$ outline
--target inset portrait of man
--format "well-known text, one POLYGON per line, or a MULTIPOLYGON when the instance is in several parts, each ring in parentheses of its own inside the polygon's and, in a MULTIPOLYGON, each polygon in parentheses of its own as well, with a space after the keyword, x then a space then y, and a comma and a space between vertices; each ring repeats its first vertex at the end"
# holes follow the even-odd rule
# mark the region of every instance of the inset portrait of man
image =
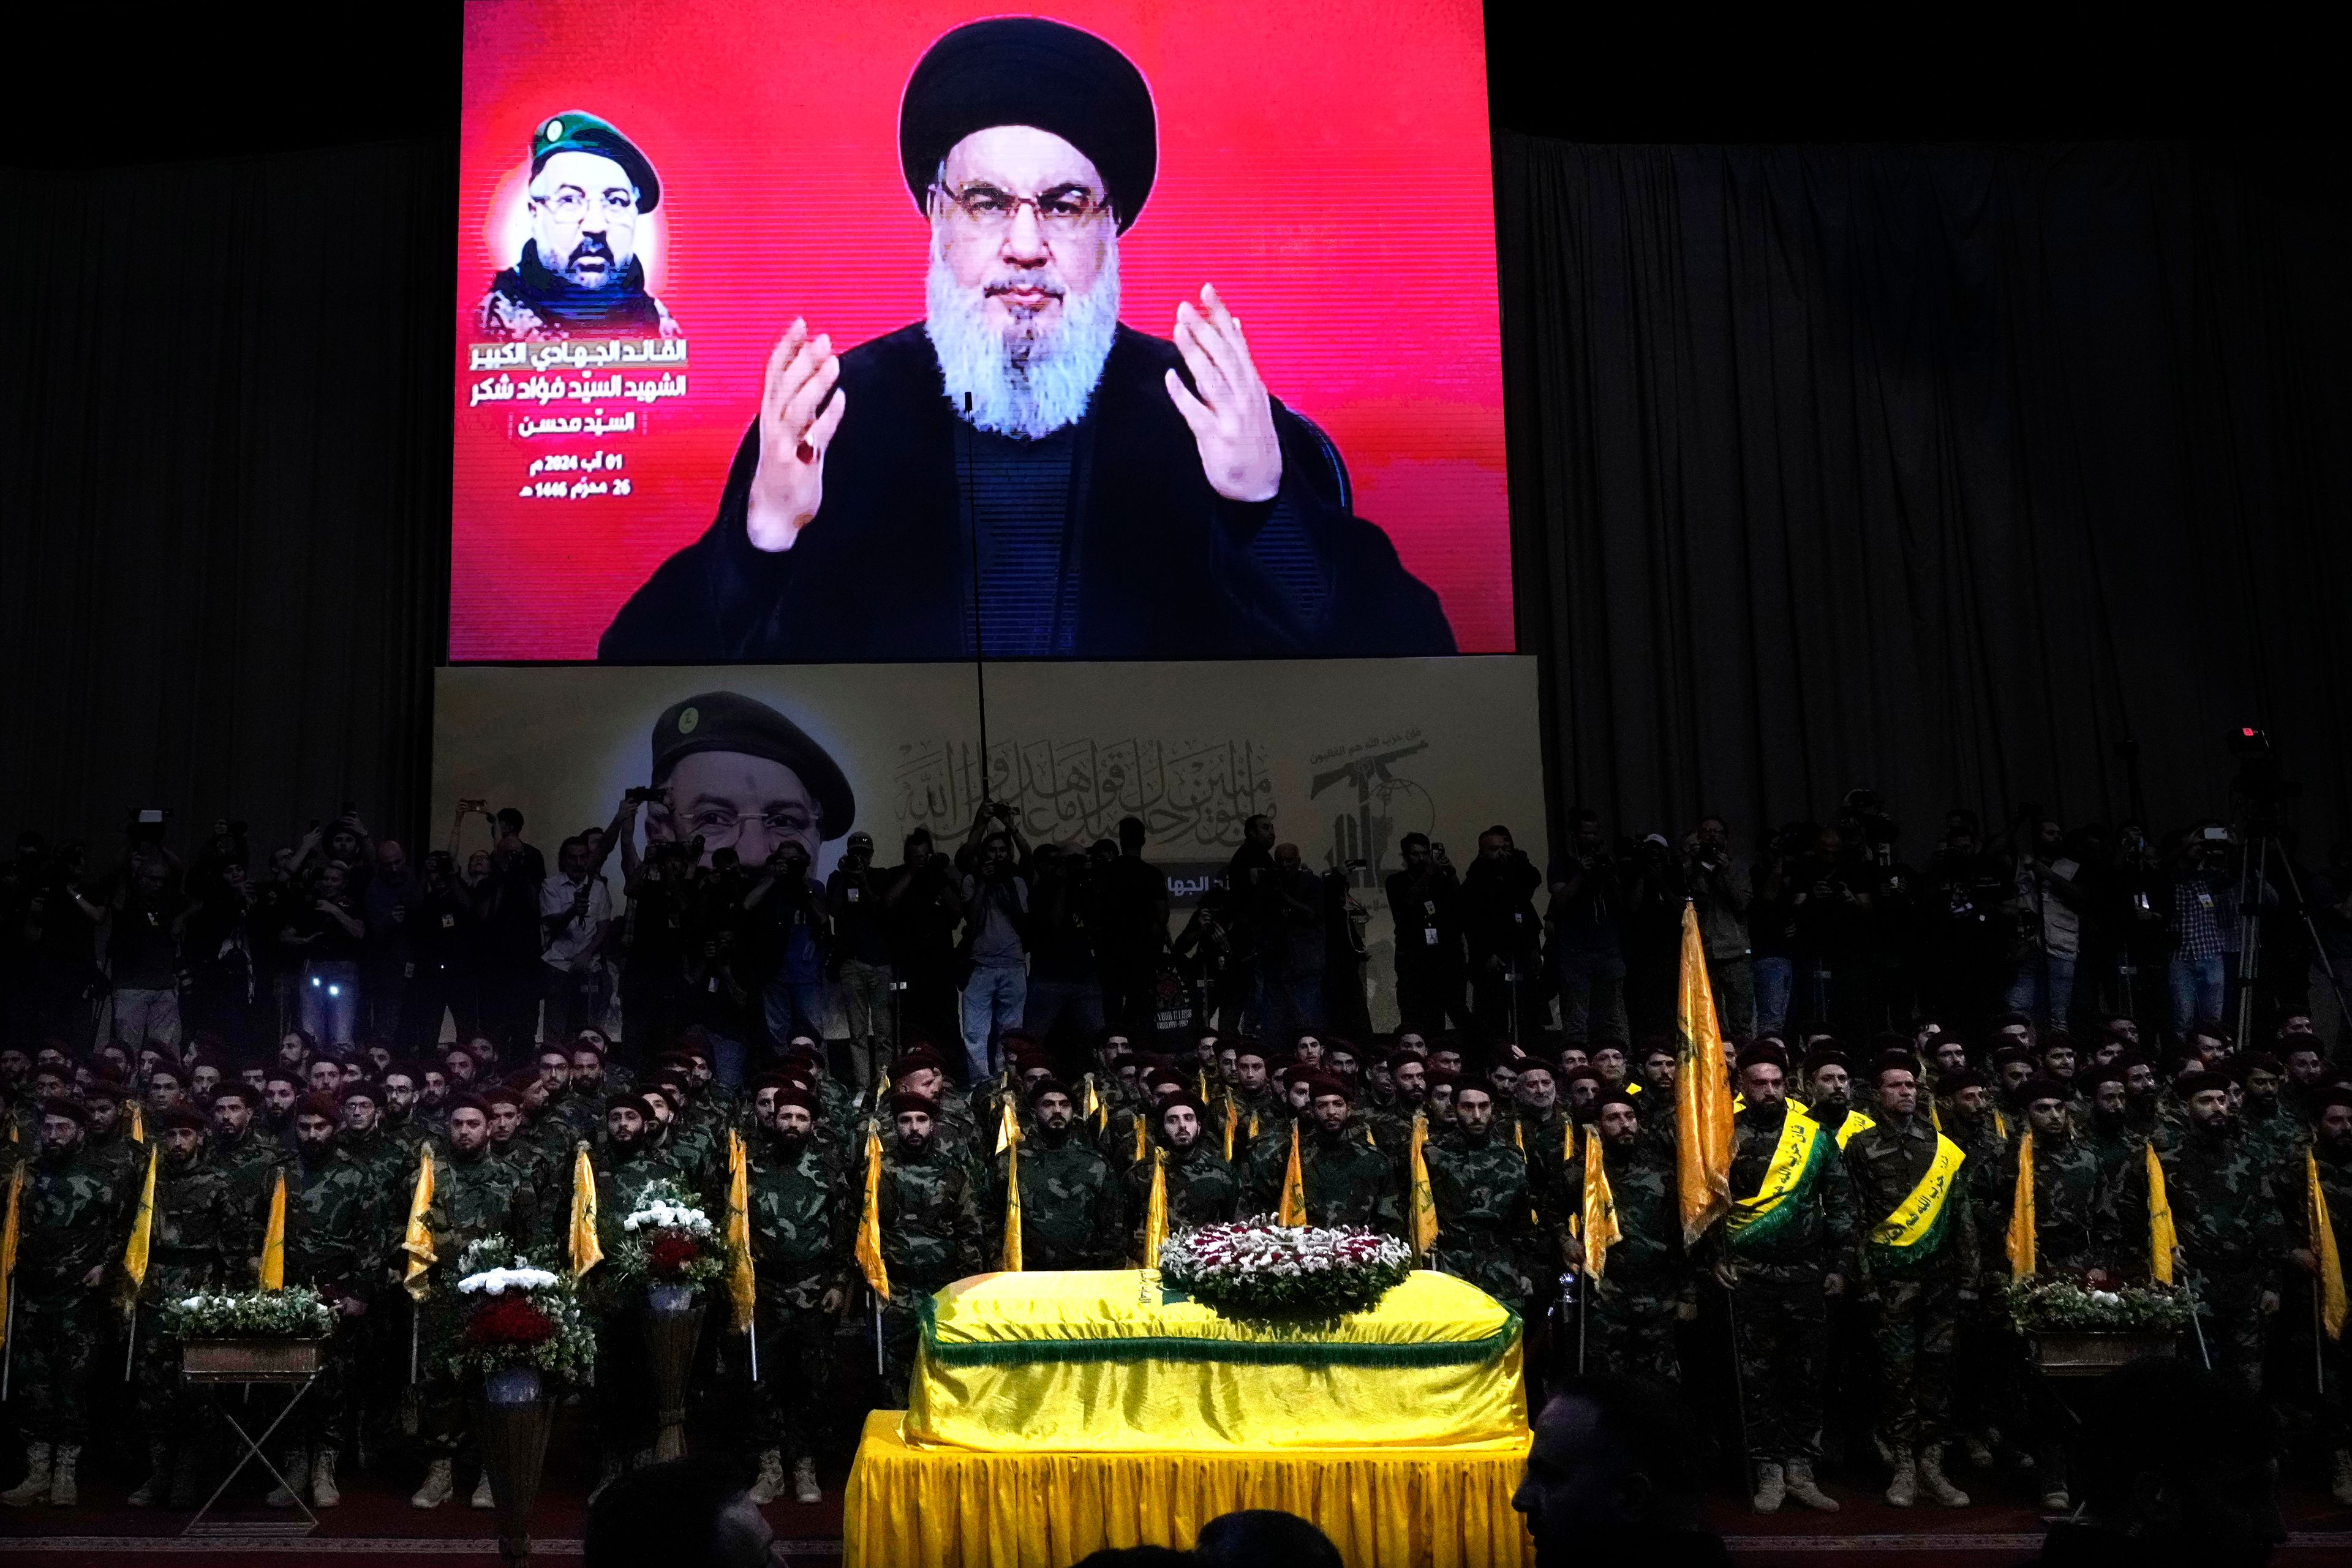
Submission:
MULTIPOLYGON (((926 319, 841 353, 819 322, 793 319, 768 360, 762 394, 704 537, 661 565, 604 633, 598 657, 618 662, 793 661, 1034 657, 1181 658, 1453 653, 1454 639, 1438 596, 1405 569, 1383 531, 1354 514, 1351 483, 1339 450, 1312 422, 1270 395, 1239 315, 1210 279, 1177 308, 1166 339, 1120 321, 1119 241, 1141 216, 1159 171, 1159 107, 1139 68, 1108 41, 1055 21, 1016 16, 968 24, 940 37, 916 64, 900 98, 898 161, 917 211, 926 282, 926 319)), ((1228 170, 1222 210, 1235 245, 1282 216, 1283 196, 1257 173, 1228 170)))
POLYGON ((540 122, 533 133, 529 195, 531 233, 514 266, 498 274, 477 310, 476 331, 484 341, 543 341, 572 338, 676 338, 684 334, 662 303, 649 292, 637 243, 640 218, 658 206, 661 184, 652 164, 620 131, 597 116, 568 110, 540 122))
POLYGON ((731 849, 744 867, 762 866, 787 846, 796 847, 813 867, 822 844, 847 834, 856 814, 852 785, 830 754, 794 722, 763 702, 731 691, 709 691, 687 698, 663 710, 651 736, 651 784, 664 794, 646 812, 648 843, 700 844, 700 863, 707 866, 718 850, 731 849))

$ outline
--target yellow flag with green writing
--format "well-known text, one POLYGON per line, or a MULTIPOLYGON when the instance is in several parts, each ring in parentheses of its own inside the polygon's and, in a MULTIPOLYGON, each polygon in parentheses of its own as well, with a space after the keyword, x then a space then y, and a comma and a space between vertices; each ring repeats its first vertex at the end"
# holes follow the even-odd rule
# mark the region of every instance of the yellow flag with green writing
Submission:
POLYGON ((2315 1152, 2306 1148, 2307 1189, 2307 1219, 2313 1240, 2321 1299, 2322 1321, 2328 1338, 2341 1339, 2347 1314, 2347 1294, 2340 1256, 2337 1248, 2326 1194, 2322 1187, 2315 1152))
POLYGON ((1416 1255, 1426 1255, 1435 1245, 1440 1229, 1426 1161, 1427 1124, 1425 1112, 1416 1111, 1412 1123, 1409 1150, 1411 1245, 1416 1255))
POLYGON ((1677 1191, 1685 1247, 1695 1247, 1708 1227, 1730 1210, 1729 1175, 1733 1120, 1732 1096, 1696 907, 1686 900, 1683 918, 1677 1009, 1679 1058, 1675 1082, 1677 1191))
POLYGON ((284 1275, 287 1218, 287 1186, 285 1171, 281 1166, 275 1173, 275 1182, 268 1207, 259 1266, 258 1285, 263 1290, 277 1290, 284 1288, 284 1275))
POLYGON ((413 1189, 402 1248, 406 1257, 403 1287, 414 1300, 421 1302, 429 1291, 428 1272, 437 1259, 429 1231, 428 1214, 436 1194, 436 1172, 429 1144, 419 1146, 419 1167, 413 1189))
POLYGON ((866 1170, 861 1216, 853 1252, 868 1284, 884 1301, 890 1299, 889 1277, 883 1254, 878 1209, 882 1154, 877 1120, 869 1118, 866 1124, 866 1170))
POLYGON ((2021 1134, 2018 1147, 2018 1171, 2012 1195, 2011 1210, 2006 1237, 2006 1249, 2014 1279, 2023 1279, 2036 1273, 2036 1220, 2032 1132, 2030 1128, 2021 1134))
POLYGON ((159 1161, 161 1147, 151 1151, 134 1220, 122 1260, 123 1276, 122 1302, 126 1313, 135 1310, 137 1299, 148 1272, 151 1256, 159 1161))

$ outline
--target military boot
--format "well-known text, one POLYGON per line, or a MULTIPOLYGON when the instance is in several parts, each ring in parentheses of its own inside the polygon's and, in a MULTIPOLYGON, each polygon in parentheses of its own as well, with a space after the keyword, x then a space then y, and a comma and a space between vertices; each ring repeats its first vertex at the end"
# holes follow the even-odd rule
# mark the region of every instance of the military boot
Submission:
POLYGON ((2071 1505, 2064 1468, 2063 1448, 2054 1444, 2047 1446, 2036 1470, 2041 1485, 2041 1505, 2045 1513, 2063 1514, 2070 1510, 2071 1505))
POLYGON ((309 1454, 307 1449, 297 1448, 288 1451, 282 1469, 284 1479, 265 1497, 266 1505, 275 1508, 293 1508, 299 1502, 299 1490, 309 1479, 309 1454))
POLYGON ((2333 1457, 2333 1469, 2331 1486, 2331 1497, 2341 1505, 2352 1508, 2352 1451, 2337 1448, 2333 1457))
POLYGON ((1811 1460, 1792 1458, 1785 1467, 1785 1494, 1805 1507, 1820 1511, 1834 1512, 1839 1510, 1839 1503, 1822 1490, 1815 1482, 1811 1460))
POLYGON ((156 1507, 163 1504, 170 1495, 173 1453, 171 1445, 161 1441, 150 1441, 149 1449, 152 1468, 148 1478, 125 1499, 128 1506, 138 1508, 156 1507))
POLYGON ((1759 1514, 1778 1512, 1785 1497, 1784 1470, 1780 1464, 1767 1461, 1758 1464, 1756 1470, 1757 1486, 1751 1502, 1753 1511, 1759 1514))
POLYGON ((1942 1450, 1940 1445, 1931 1444, 1920 1449, 1917 1465, 1919 1483, 1937 1504, 1949 1508, 1962 1508, 1969 1505, 1970 1499, 1945 1477, 1942 1468, 1942 1450))
POLYGON ((1906 1508, 1915 1507, 1917 1498, 1917 1475, 1911 1452, 1906 1448, 1891 1448, 1894 1464, 1893 1474, 1885 1495, 1889 1507, 1906 1508))
POLYGON ((803 1457, 795 1461, 793 1473, 793 1480, 795 1500, 803 1504, 814 1504, 822 1501, 822 1494, 816 1479, 814 1463, 813 1458, 803 1457))
POLYGON ((168 1504, 173 1510, 194 1510, 204 1500, 203 1483, 204 1451, 194 1444, 178 1448, 168 1504))
POLYGON ((27 1447, 28 1468, 26 1477, 16 1487, 0 1494, 0 1502, 12 1507, 26 1507, 42 1500, 48 1492, 53 1451, 50 1444, 32 1442, 27 1447))
POLYGON ((431 1460, 422 1484, 411 1499, 412 1506, 418 1509, 434 1509, 449 1500, 455 1491, 451 1460, 446 1458, 436 1458, 431 1460))
POLYGON ((494 1490, 487 1468, 482 1473, 469 1500, 470 1506, 475 1509, 488 1510, 495 1508, 494 1490))
POLYGON ((60 1444, 54 1448, 47 1500, 53 1505, 69 1507, 78 1505, 78 1491, 76 1479, 77 1463, 81 1450, 79 1446, 60 1444))
POLYGON ((316 1451, 311 1468, 311 1500, 314 1507, 322 1508, 337 1506, 341 1500, 335 1479, 336 1450, 323 1447, 316 1451))
POLYGON ((747 1494, 756 1506, 764 1506, 776 1500, 782 1491, 785 1482, 781 1453, 776 1448, 762 1450, 759 1456, 757 1478, 747 1494))

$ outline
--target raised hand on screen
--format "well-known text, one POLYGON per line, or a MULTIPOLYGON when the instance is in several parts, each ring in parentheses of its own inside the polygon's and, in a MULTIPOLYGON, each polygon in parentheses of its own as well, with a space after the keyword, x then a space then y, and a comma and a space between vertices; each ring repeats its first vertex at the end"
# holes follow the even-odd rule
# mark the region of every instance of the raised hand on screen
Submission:
POLYGON ((1209 483, 1219 495, 1234 501, 1261 502, 1273 499, 1279 488, 1283 464, 1268 394, 1254 364, 1241 324, 1210 285, 1203 285, 1197 303, 1186 300, 1177 309, 1173 339, 1197 389, 1189 391, 1173 368, 1164 375, 1169 395, 1193 434, 1209 483))
POLYGON ((753 547, 770 552, 788 550, 822 505, 824 454, 843 418, 846 393, 832 396, 841 367, 826 334, 811 335, 804 321, 795 320, 767 362, 759 422, 760 453, 747 506, 747 530, 753 547))

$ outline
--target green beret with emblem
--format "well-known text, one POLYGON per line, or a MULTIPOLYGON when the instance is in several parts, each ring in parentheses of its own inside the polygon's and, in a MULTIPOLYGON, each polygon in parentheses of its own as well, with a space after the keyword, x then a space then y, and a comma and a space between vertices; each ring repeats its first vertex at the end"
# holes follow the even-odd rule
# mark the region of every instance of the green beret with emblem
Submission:
POLYGON ((720 690, 698 694, 670 706, 657 719, 652 736, 652 783, 666 785, 678 761, 693 754, 714 752, 733 752, 772 761, 793 770, 818 803, 820 837, 827 842, 846 834, 855 817, 855 795, 843 772, 825 749, 785 716, 759 700, 735 692, 720 690))
POLYGON ((660 182, 649 161, 618 129, 599 117, 581 111, 566 111, 540 121, 533 132, 531 150, 531 173, 535 178, 550 157, 558 152, 579 151, 611 159, 625 170, 638 192, 637 211, 649 214, 656 208, 660 195, 660 182))

